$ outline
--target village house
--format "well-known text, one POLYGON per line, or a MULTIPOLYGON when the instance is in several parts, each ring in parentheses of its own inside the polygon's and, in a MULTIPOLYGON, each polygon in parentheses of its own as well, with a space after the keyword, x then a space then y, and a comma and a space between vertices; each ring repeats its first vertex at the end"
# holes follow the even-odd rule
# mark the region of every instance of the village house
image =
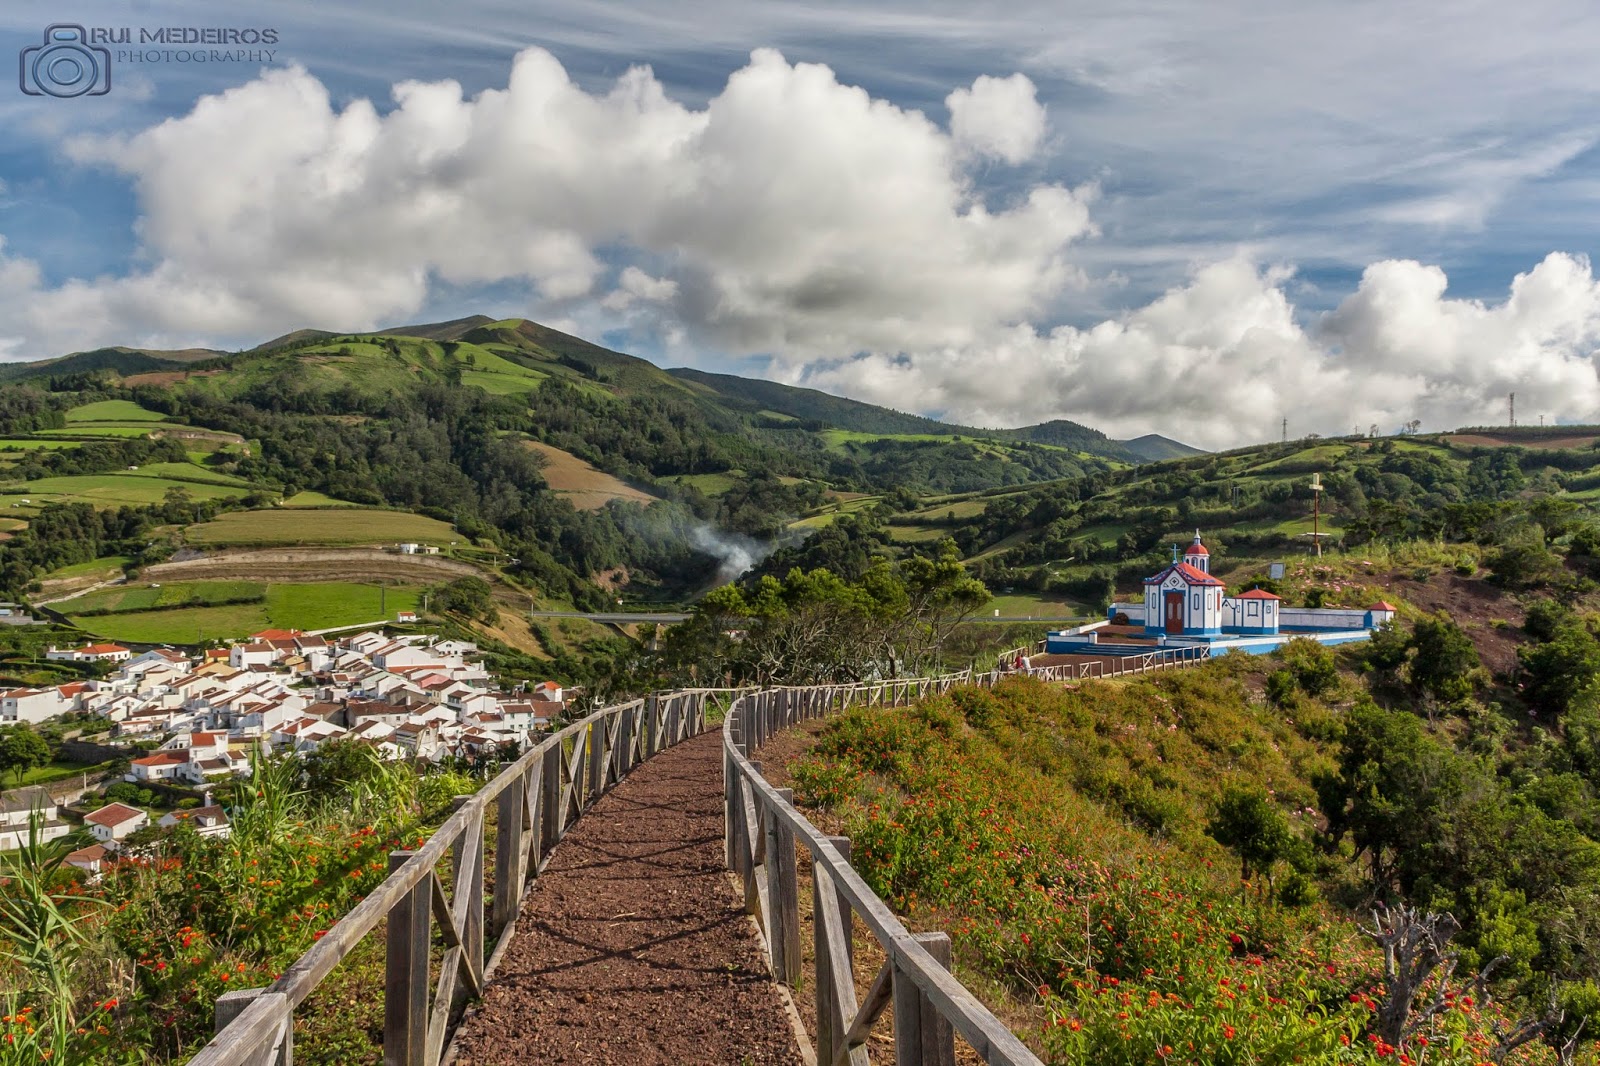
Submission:
POLYGON ((132 653, 130 649, 111 643, 96 643, 79 648, 59 649, 52 645, 46 651, 47 660, 98 663, 122 663, 131 658, 132 653))
POLYGON ((11 791, 0 798, 0 849, 13 850, 29 844, 31 823, 36 811, 40 820, 40 842, 47 842, 68 835, 73 827, 60 816, 59 806, 46 789, 38 785, 11 791))
POLYGON ((68 853, 64 858, 65 864, 89 873, 91 882, 97 881, 112 853, 101 843, 95 843, 68 853))
POLYGON ((165 828, 183 824, 191 825, 201 836, 227 838, 231 833, 231 824, 222 806, 208 803, 204 806, 189 810, 179 810, 167 813, 158 820, 158 826, 165 828))
POLYGON ((148 814, 143 810, 120 803, 111 803, 85 816, 85 823, 97 842, 112 851, 119 850, 127 837, 149 823, 148 814))
POLYGON ((70 704, 56 688, 15 688, 0 693, 0 724, 37 723, 64 712, 70 708, 70 704))

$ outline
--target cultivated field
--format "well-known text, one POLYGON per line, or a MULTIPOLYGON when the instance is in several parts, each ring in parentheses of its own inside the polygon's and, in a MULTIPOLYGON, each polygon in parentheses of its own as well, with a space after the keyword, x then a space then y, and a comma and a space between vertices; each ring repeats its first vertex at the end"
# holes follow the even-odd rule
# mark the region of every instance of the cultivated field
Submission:
POLYGON ((576 509, 596 511, 614 498, 646 505, 654 501, 654 497, 594 467, 585 461, 565 451, 540 442, 528 441, 526 445, 546 458, 543 474, 551 489, 571 502, 576 509))
POLYGON ((35 504, 47 502, 86 502, 102 507, 160 503, 169 489, 182 488, 194 499, 201 500, 239 496, 250 492, 249 484, 219 475, 223 483, 213 483, 208 477, 208 472, 198 467, 190 468, 182 464, 162 464, 183 470, 184 481, 162 476, 151 471, 139 471, 44 478, 0 489, 0 502, 17 502, 24 498, 35 504))
POLYGON ((235 512, 220 516, 212 522, 190 527, 185 534, 191 543, 206 546, 341 545, 385 544, 416 542, 443 545, 464 540, 449 524, 412 513, 362 508, 338 508, 326 510, 270 510, 235 512))

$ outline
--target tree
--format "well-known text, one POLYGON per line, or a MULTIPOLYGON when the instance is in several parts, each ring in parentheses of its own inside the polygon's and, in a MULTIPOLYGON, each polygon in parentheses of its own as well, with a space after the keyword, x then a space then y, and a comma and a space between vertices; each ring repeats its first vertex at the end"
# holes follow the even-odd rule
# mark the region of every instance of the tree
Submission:
POLYGON ((26 723, 0 730, 0 775, 9 771, 14 774, 19 786, 29 771, 47 764, 51 757, 49 745, 26 723))
POLYGON ((1443 615, 1430 615, 1416 621, 1410 643, 1416 654, 1411 658, 1409 671, 1412 684, 1438 700, 1447 702, 1463 699, 1472 693, 1472 674, 1482 666, 1475 646, 1459 626, 1443 615))
POLYGON ((436 608, 442 611, 460 614, 472 619, 492 620, 496 614, 491 586, 481 578, 469 576, 452 581, 436 591, 433 602, 436 608))
POLYGON ((1520 647, 1518 651, 1524 695, 1537 709, 1563 715, 1580 692, 1600 676, 1600 642, 1581 624, 1574 620, 1558 624, 1550 639, 1542 643, 1520 647))
POLYGON ((1255 785, 1230 785, 1225 790, 1207 827, 1207 832, 1220 843, 1233 849, 1241 859, 1241 881, 1249 881, 1257 873, 1264 875, 1270 886, 1272 869, 1281 860, 1289 859, 1294 853, 1299 842, 1285 817, 1262 788, 1255 785))

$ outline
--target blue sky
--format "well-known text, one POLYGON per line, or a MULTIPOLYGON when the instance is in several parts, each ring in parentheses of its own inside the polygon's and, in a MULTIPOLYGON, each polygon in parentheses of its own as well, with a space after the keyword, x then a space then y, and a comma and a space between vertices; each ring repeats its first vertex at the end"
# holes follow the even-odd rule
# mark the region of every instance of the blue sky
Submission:
MULTIPOLYGON (((77 5, 70 18, 89 27, 273 27, 279 39, 270 63, 114 62, 111 93, 72 101, 0 93, 0 320, 0 355, 34 359, 102 343, 242 346, 301 325, 348 329, 472 313, 527 314, 665 362, 737 370, 990 425, 1068 416, 1119 433, 1159 431, 1218 446, 1268 435, 1227 404, 1160 380, 1177 364, 1238 384, 1265 425, 1283 416, 1316 431, 1421 418, 1435 428, 1487 419, 1517 387, 1520 407, 1563 421, 1600 420, 1593 362, 1600 308, 1586 259, 1596 232, 1600 16, 1581 3, 1474 4, 1060 3, 984 4, 437 2, 210 4, 141 0, 77 5), (455 82, 397 104, 397 84, 455 82)), ((59 4, 12 0, 0 14, 10 48, 36 46, 59 4)))

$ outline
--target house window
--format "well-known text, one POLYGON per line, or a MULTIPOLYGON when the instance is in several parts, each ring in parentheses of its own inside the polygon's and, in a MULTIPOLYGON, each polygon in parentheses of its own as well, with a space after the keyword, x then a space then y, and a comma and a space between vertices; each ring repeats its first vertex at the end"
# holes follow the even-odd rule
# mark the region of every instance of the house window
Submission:
POLYGON ((1247 601, 1247 614, 1250 616, 1255 616, 1258 612, 1258 604, 1253 600, 1251 601, 1247 601))
POLYGON ((1200 608, 1202 603, 1202 597, 1200 593, 1195 593, 1193 596, 1192 605, 1196 608, 1200 608))

